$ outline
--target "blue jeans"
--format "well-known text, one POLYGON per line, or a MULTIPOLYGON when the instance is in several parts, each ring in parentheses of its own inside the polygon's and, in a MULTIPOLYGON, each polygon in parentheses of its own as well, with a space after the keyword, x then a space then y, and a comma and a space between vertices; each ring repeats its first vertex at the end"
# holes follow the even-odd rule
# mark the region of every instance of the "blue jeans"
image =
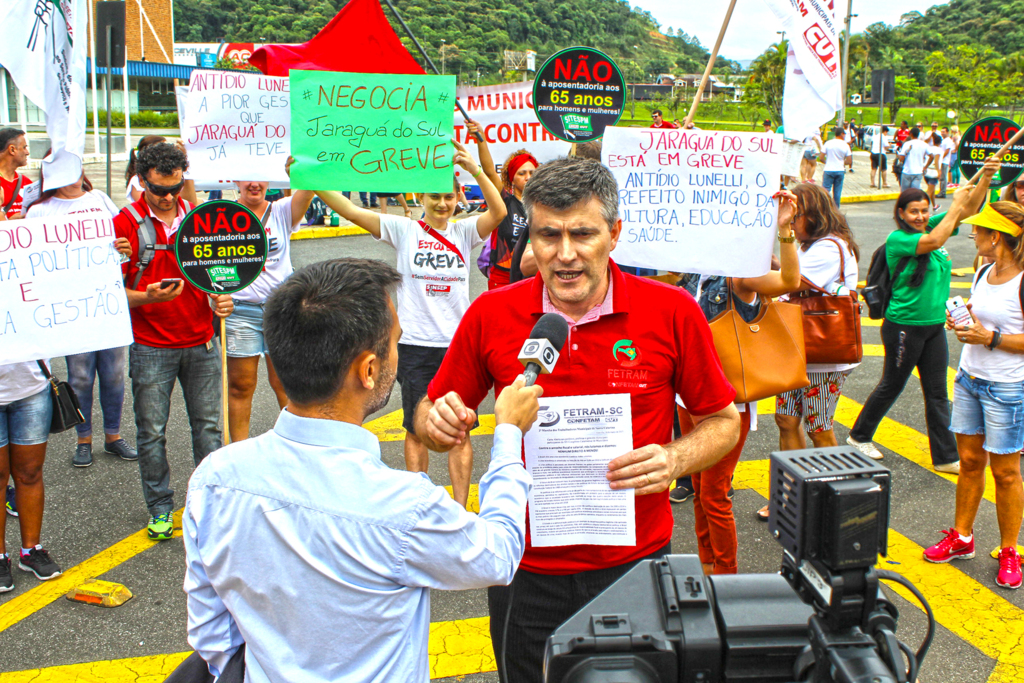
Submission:
POLYGON ((827 192, 831 191, 835 203, 838 208, 840 203, 845 176, 845 171, 826 171, 823 174, 822 188, 827 192))
POLYGON ((94 380, 99 377, 100 402, 103 416, 104 433, 108 435, 119 434, 120 430, 124 395, 124 373, 125 347, 116 348, 67 356, 66 360, 69 376, 69 381, 79 401, 86 422, 75 426, 79 437, 87 437, 92 435, 92 424, 91 420, 94 380))
POLYGON ((186 348, 157 348, 134 343, 129 348, 129 372, 132 382, 141 482, 146 503, 152 517, 174 510, 174 492, 170 487, 170 475, 166 451, 166 432, 175 380, 180 382, 191 431, 193 459, 196 466, 210 453, 222 445, 222 434, 219 424, 221 392, 221 366, 218 345, 212 343, 186 348))
POLYGON ((991 454, 1002 455, 1020 452, 1024 444, 1024 382, 995 382, 973 377, 961 370, 957 374, 954 386, 954 397, 950 431, 965 435, 985 435, 983 449, 991 454))
POLYGON ((10 444, 29 446, 47 443, 52 414, 52 405, 49 385, 40 392, 31 396, 0 406, 0 449, 10 444))
POLYGON ((900 181, 900 185, 901 191, 911 188, 921 189, 923 177, 923 174, 916 174, 912 175, 905 172, 901 174, 900 181))
POLYGON ((361 202, 364 206, 370 205, 374 205, 378 203, 378 195, 374 192, 369 194, 369 202, 367 202, 367 192, 360 192, 359 194, 361 202))

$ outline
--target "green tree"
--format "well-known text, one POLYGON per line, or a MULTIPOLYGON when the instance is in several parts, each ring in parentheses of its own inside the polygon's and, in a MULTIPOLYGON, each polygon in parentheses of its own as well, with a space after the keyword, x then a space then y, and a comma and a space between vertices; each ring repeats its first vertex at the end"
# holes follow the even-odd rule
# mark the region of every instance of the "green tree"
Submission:
POLYGON ((782 121, 782 107, 788 45, 788 41, 782 41, 771 46, 752 63, 743 96, 743 103, 758 109, 766 109, 769 117, 774 121, 782 121))
POLYGON ((921 88, 920 84, 910 76, 900 75, 895 76, 895 96, 892 102, 888 106, 891 121, 895 122, 897 114, 901 107, 915 100, 921 88))
POLYGON ((955 49, 933 52, 927 59, 929 80, 935 89, 935 99, 971 120, 979 119, 986 108, 1000 103, 1005 94, 997 69, 995 52, 990 48, 979 50, 969 45, 959 45, 955 49))

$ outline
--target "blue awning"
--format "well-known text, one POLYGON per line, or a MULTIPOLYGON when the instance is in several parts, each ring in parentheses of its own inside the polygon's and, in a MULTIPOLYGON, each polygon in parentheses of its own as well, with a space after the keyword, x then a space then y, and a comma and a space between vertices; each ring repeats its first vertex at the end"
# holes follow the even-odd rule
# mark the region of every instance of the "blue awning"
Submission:
MULTIPOLYGON (((188 81, 192 72, 198 67, 163 63, 128 60, 127 67, 129 78, 138 77, 169 79, 177 79, 188 81)), ((115 67, 111 69, 112 75, 121 75, 123 68, 115 67)), ((96 71, 97 75, 106 75, 106 67, 97 67, 96 71)), ((91 73, 91 60, 87 58, 87 73, 91 73)))

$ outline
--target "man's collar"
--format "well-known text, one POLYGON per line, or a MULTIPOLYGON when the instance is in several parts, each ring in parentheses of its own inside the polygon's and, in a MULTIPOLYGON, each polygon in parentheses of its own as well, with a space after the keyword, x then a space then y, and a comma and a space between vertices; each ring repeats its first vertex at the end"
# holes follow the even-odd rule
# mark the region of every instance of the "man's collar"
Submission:
POLYGON ((341 447, 362 450, 380 460, 380 442, 373 433, 360 426, 335 420, 300 417, 284 409, 280 413, 274 428, 275 433, 285 439, 306 445, 326 447, 341 447))
MULTIPOLYGON (((611 295, 611 309, 608 313, 620 313, 629 311, 629 303, 628 286, 626 277, 612 259, 609 257, 609 295, 611 295)), ((531 315, 540 316, 544 314, 544 304, 546 292, 546 286, 540 273, 534 276, 531 286, 531 315)), ((597 307, 603 306, 605 301, 597 307)))

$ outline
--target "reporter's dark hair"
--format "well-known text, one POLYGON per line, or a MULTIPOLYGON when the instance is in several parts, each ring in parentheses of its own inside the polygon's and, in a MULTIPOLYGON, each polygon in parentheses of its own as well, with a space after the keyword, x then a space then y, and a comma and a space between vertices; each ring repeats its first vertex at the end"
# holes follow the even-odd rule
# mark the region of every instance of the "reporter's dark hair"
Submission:
POLYGON ((383 360, 388 358, 393 320, 388 304, 389 297, 393 302, 401 277, 395 269, 381 261, 350 258, 343 258, 315 263, 296 271, 268 297, 264 310, 263 332, 270 358, 288 398, 301 406, 327 401, 340 390, 350 366, 360 353, 370 350, 383 360))
MULTIPOLYGON (((894 206, 893 216, 898 228, 910 234, 920 234, 910 226, 900 217, 900 211, 905 210, 910 203, 924 201, 930 206, 931 202, 927 192, 918 188, 907 188, 901 192, 894 206)), ((916 263, 914 271, 907 284, 912 287, 918 287, 922 284, 931 256, 931 252, 926 252, 913 257, 916 263)))
POLYGON ((563 211, 596 197, 602 204, 602 214, 610 230, 618 218, 618 190, 616 181, 610 170, 597 161, 573 157, 566 157, 542 164, 525 187, 522 198, 528 222, 532 224, 533 211, 536 204, 563 211))
POLYGON ((838 209, 830 194, 819 185, 810 183, 801 183, 793 187, 793 192, 797 195, 799 208, 807 219, 807 240, 801 242, 801 249, 806 252, 815 241, 826 237, 835 237, 844 240, 858 262, 860 257, 859 247, 854 238, 845 217, 838 209))
POLYGON ((652 116, 656 115, 663 116, 663 114, 662 110, 658 109, 654 109, 650 111, 652 116))
POLYGON ((166 137, 158 135, 147 135, 140 139, 136 147, 131 150, 129 160, 125 174, 126 187, 130 182, 132 177, 137 174, 137 154, 150 145, 159 143, 166 142, 166 137))
POLYGON ((167 176, 172 175, 174 171, 179 169, 183 172, 187 170, 189 166, 187 156, 180 148, 170 142, 160 142, 148 146, 139 152, 137 159, 137 172, 144 180, 152 169, 161 175, 167 176))
POLYGON ((5 153, 10 145, 12 145, 18 137, 25 135, 25 131, 11 127, 7 127, 0 129, 0 153, 5 153))

